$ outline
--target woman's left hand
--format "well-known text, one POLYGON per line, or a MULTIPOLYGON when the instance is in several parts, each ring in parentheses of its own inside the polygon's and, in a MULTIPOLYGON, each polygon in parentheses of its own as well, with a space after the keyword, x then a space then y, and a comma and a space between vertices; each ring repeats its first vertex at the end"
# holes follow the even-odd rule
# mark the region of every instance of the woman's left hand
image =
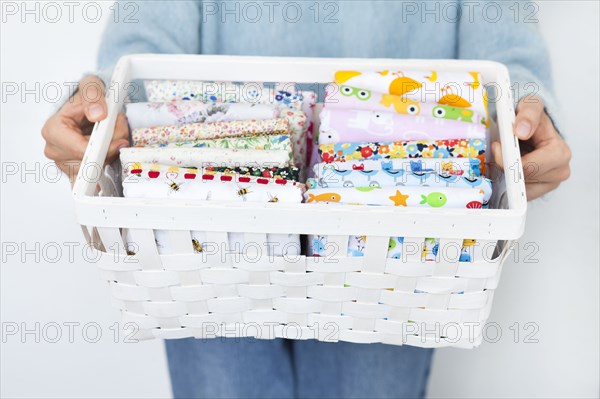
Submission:
MULTIPOLYGON (((550 118, 545 112, 543 100, 536 96, 526 96, 519 101, 516 111, 516 118, 514 126, 514 133, 520 140, 521 153, 528 200, 533 200, 555 189, 570 176, 570 169, 571 151, 568 145, 559 134, 550 118)), ((500 142, 493 142, 492 147, 495 162, 502 167, 502 154, 500 142)))

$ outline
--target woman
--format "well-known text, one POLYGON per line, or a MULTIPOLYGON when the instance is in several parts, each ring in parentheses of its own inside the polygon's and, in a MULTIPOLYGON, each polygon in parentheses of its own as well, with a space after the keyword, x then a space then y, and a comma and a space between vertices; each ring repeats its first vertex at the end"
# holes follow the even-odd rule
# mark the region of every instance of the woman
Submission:
MULTIPOLYGON (((80 83, 80 89, 45 125, 42 132, 47 142, 45 153, 73 178, 84 152, 93 123, 104 119, 107 113, 103 89, 119 56, 132 53, 190 53, 248 55, 395 58, 452 58, 497 60, 508 66, 515 89, 517 117, 513 130, 527 150, 522 159, 525 166, 528 199, 534 199, 554 189, 569 176, 570 150, 559 134, 546 110, 554 111, 549 63, 545 47, 525 4, 486 2, 325 2, 321 3, 273 2, 258 3, 185 1, 181 2, 124 2, 113 7, 114 13, 107 26, 99 56, 99 76, 86 76, 80 83)), ((413 347, 281 340, 261 341, 229 338, 209 340, 173 340, 166 343, 173 389, 175 397, 424 397, 432 351, 413 347)), ((109 151, 109 162, 117 157, 119 149, 128 145, 128 127, 124 116, 120 115, 109 151)), ((499 143, 493 143, 492 149, 496 163, 503 164, 499 143)))

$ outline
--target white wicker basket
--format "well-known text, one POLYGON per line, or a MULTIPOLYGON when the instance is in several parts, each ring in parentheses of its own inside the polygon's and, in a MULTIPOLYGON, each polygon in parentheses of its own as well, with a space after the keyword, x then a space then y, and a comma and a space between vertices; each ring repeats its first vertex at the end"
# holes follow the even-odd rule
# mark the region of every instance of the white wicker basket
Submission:
POLYGON ((513 241, 523 233, 526 211, 526 199, 518 143, 512 132, 514 115, 508 71, 502 64, 484 61, 294 58, 175 55, 134 55, 121 58, 115 69, 107 99, 109 106, 108 118, 95 126, 73 191, 79 220, 104 279, 108 280, 114 304, 122 310, 123 320, 136 323, 138 339, 231 336, 245 336, 269 339, 278 337, 371 343, 405 344, 426 347, 450 346, 473 347, 481 343, 483 326, 488 317, 501 269, 513 241), (495 202, 500 209, 439 209, 353 206, 333 207, 322 204, 222 203, 166 200, 142 200, 118 197, 118 184, 111 184, 111 172, 97 173, 105 158, 118 113, 123 107, 130 81, 137 79, 172 79, 224 81, 327 83, 339 69, 392 69, 476 70, 482 72, 483 84, 494 83, 500 93, 496 101, 497 127, 509 178, 495 176, 495 202), (189 234, 193 231, 206 231, 209 241, 226 243, 229 232, 243 232, 247 241, 264 243, 267 233, 320 234, 340 246, 334 258, 250 256, 236 259, 225 255, 223 248, 211 255, 194 253, 189 234), (425 237, 440 237, 440 261, 422 263, 420 249, 425 237), (365 257, 345 257, 349 235, 367 235, 365 257), (173 247, 173 255, 159 255, 155 242, 154 229, 168 230, 173 247), (478 239, 472 263, 459 262, 457 250, 463 239, 478 239), (403 259, 387 259, 388 237, 404 236, 403 259), (126 231, 138 246, 135 256, 127 256, 123 238, 126 231))

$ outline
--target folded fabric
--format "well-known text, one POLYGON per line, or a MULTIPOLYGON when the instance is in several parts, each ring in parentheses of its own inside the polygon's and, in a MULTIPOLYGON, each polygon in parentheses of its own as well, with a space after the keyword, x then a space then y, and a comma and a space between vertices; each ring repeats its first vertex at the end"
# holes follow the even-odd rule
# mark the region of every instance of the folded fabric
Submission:
POLYGON ((345 181, 344 176, 356 171, 359 171, 368 176, 374 174, 373 171, 384 171, 394 179, 394 186, 402 178, 404 174, 412 173, 418 176, 426 174, 438 174, 444 177, 457 176, 476 177, 481 175, 480 170, 480 160, 476 158, 412 158, 408 159, 364 160, 327 163, 323 162, 315 164, 312 169, 316 180, 321 180, 330 184, 338 180, 345 181))
POLYGON ((215 139, 225 137, 248 136, 255 135, 276 134, 280 135, 289 133, 289 123, 287 119, 279 118, 274 119, 233 121, 206 123, 193 123, 181 125, 167 125, 148 128, 133 129, 131 135, 134 146, 142 146, 199 140, 200 139, 215 139))
POLYGON ((177 100, 168 102, 149 102, 131 103, 126 105, 126 116, 131 129, 191 123, 215 122, 239 120, 252 120, 273 119, 278 117, 278 110, 274 105, 268 104, 236 103, 205 103, 198 101, 189 101, 177 100))
POLYGON ((286 151, 272 150, 246 150, 211 148, 124 148, 120 150, 120 159, 125 173, 129 165, 136 163, 143 163, 160 164, 172 166, 201 168, 208 166, 231 167, 248 166, 272 168, 273 167, 284 167, 289 166, 289 155, 286 151))
POLYGON ((367 110, 378 112, 392 112, 400 114, 416 116, 430 117, 476 124, 486 124, 486 117, 477 113, 471 108, 463 108, 455 106, 438 104, 434 102, 421 102, 410 99, 404 96, 400 96, 363 89, 358 88, 346 85, 339 85, 332 83, 327 86, 324 103, 325 109, 344 109, 367 110))
POLYGON ((172 166, 158 164, 142 163, 134 163, 127 166, 125 178, 132 176, 132 179, 138 178, 153 181, 164 181, 170 183, 178 179, 185 181, 203 182, 208 181, 228 183, 254 183, 262 185, 271 185, 296 186, 301 189, 304 189, 304 184, 294 181, 272 176, 258 176, 244 175, 238 172, 229 170, 221 171, 216 171, 209 168, 183 168, 172 166))
MULTIPOLYGON (((267 234, 267 242, 256 242, 247 240, 244 233, 231 232, 221 241, 208 240, 206 231, 190 231, 191 245, 195 254, 209 254, 218 249, 222 249, 225 256, 234 256, 233 260, 240 259, 238 254, 243 254, 250 250, 255 252, 249 258, 254 259, 259 255, 267 254, 270 256, 299 256, 301 249, 299 236, 295 234, 267 234)), ((159 254, 164 255, 175 254, 173 244, 168 230, 154 230, 155 241, 157 248, 159 254)), ((136 245, 128 231, 125 235, 127 250, 130 255, 136 254, 136 245)))
POLYGON ((481 189, 448 187, 404 186, 402 187, 382 187, 322 188, 310 189, 305 193, 306 203, 319 202, 360 205, 379 205, 390 206, 448 208, 464 208, 477 209, 482 208, 484 191, 481 189))
POLYGON ((386 112, 340 109, 323 109, 320 114, 319 144, 323 144, 343 142, 394 141, 421 140, 462 139, 485 139, 485 126, 478 124, 474 124, 457 121, 427 117, 403 115, 386 112))
POLYGON ((487 208, 490 199, 492 194, 492 184, 491 180, 483 177, 437 174, 439 173, 425 173, 410 171, 406 171, 402 169, 396 170, 357 170, 341 171, 334 169, 325 169, 319 178, 311 178, 307 180, 307 185, 310 189, 315 188, 336 188, 343 187, 347 188, 356 187, 375 187, 394 186, 398 187, 413 186, 446 187, 475 188, 483 190, 483 207, 487 208))
POLYGON ((306 148, 312 148, 313 138, 312 132, 313 120, 312 109, 316 102, 316 94, 311 91, 303 91, 295 90, 295 84, 284 84, 279 88, 265 88, 261 83, 251 82, 236 84, 228 82, 211 82, 164 80, 152 80, 144 82, 147 95, 149 101, 160 102, 178 100, 194 100, 206 103, 234 103, 273 104, 278 108, 280 117, 288 119, 290 132, 294 146, 294 158, 297 166, 302 167, 308 164, 310 160, 310 153, 306 148))
MULTIPOLYGON (((457 108, 467 108, 487 117, 487 96, 485 88, 481 83, 481 77, 479 72, 420 71, 415 70, 393 71, 386 70, 384 71, 336 71, 334 78, 336 84, 346 86, 359 90, 357 95, 361 96, 360 90, 370 90, 375 92, 399 96, 423 103, 430 102, 457 108)), ((347 89, 339 88, 348 92, 347 89)))
POLYGON ((251 202, 279 202, 298 203, 302 201, 302 185, 263 184, 255 182, 249 182, 245 183, 233 181, 220 181, 185 178, 186 173, 167 172, 163 177, 152 178, 130 174, 123 180, 123 192, 125 197, 138 198, 175 198, 218 201, 251 202))
POLYGON ((485 152, 486 144, 484 140, 476 139, 468 140, 446 140, 424 141, 370 142, 348 142, 320 145, 318 150, 322 161, 327 163, 336 162, 343 162, 353 160, 372 160, 402 158, 453 158, 457 157, 472 158, 478 158, 481 162, 482 170, 485 162, 485 152))
POLYGON ((291 159, 293 159, 292 145, 291 140, 289 135, 255 135, 257 136, 237 137, 226 137, 218 139, 210 139, 178 142, 174 143, 146 145, 145 148, 220 148, 243 149, 266 150, 280 150, 287 151, 291 159))
POLYGON ((300 176, 299 169, 293 166, 287 167, 269 167, 251 166, 229 167, 207 166, 203 169, 207 171, 230 173, 233 172, 245 176, 263 177, 270 178, 282 179, 290 181, 300 181, 300 176))
POLYGON ((280 90, 264 87, 262 83, 250 82, 239 84, 228 82, 210 82, 179 80, 147 80, 144 84, 148 100, 152 102, 161 102, 177 100, 194 100, 206 103, 246 103, 283 105, 288 108, 301 110, 304 97, 303 92, 291 92, 287 90, 280 90))
MULTIPOLYGON (((339 249, 335 247, 335 243, 328 243, 328 237, 324 235, 309 235, 308 256, 326 257, 335 255, 339 256, 339 249)), ((427 262, 436 262, 439 251, 439 238, 425 238, 421 247, 421 260, 427 262)), ((360 257, 364 256, 368 240, 366 236, 357 236, 353 235, 348 237, 348 242, 347 257, 360 257)), ((402 259, 402 249, 404 237, 389 237, 387 258, 402 259)), ((477 240, 463 240, 459 262, 472 262, 471 251, 477 240)))

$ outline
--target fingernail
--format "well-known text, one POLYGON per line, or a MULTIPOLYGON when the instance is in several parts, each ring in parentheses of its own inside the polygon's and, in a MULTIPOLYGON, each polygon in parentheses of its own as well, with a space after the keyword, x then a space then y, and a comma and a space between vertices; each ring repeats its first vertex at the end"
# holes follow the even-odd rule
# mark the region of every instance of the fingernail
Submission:
POLYGON ((516 131, 518 137, 524 139, 529 137, 531 129, 531 124, 525 121, 522 121, 517 124, 516 131))
POLYGON ((97 118, 101 116, 103 112, 103 107, 99 104, 92 104, 89 109, 89 116, 92 118, 97 118))

